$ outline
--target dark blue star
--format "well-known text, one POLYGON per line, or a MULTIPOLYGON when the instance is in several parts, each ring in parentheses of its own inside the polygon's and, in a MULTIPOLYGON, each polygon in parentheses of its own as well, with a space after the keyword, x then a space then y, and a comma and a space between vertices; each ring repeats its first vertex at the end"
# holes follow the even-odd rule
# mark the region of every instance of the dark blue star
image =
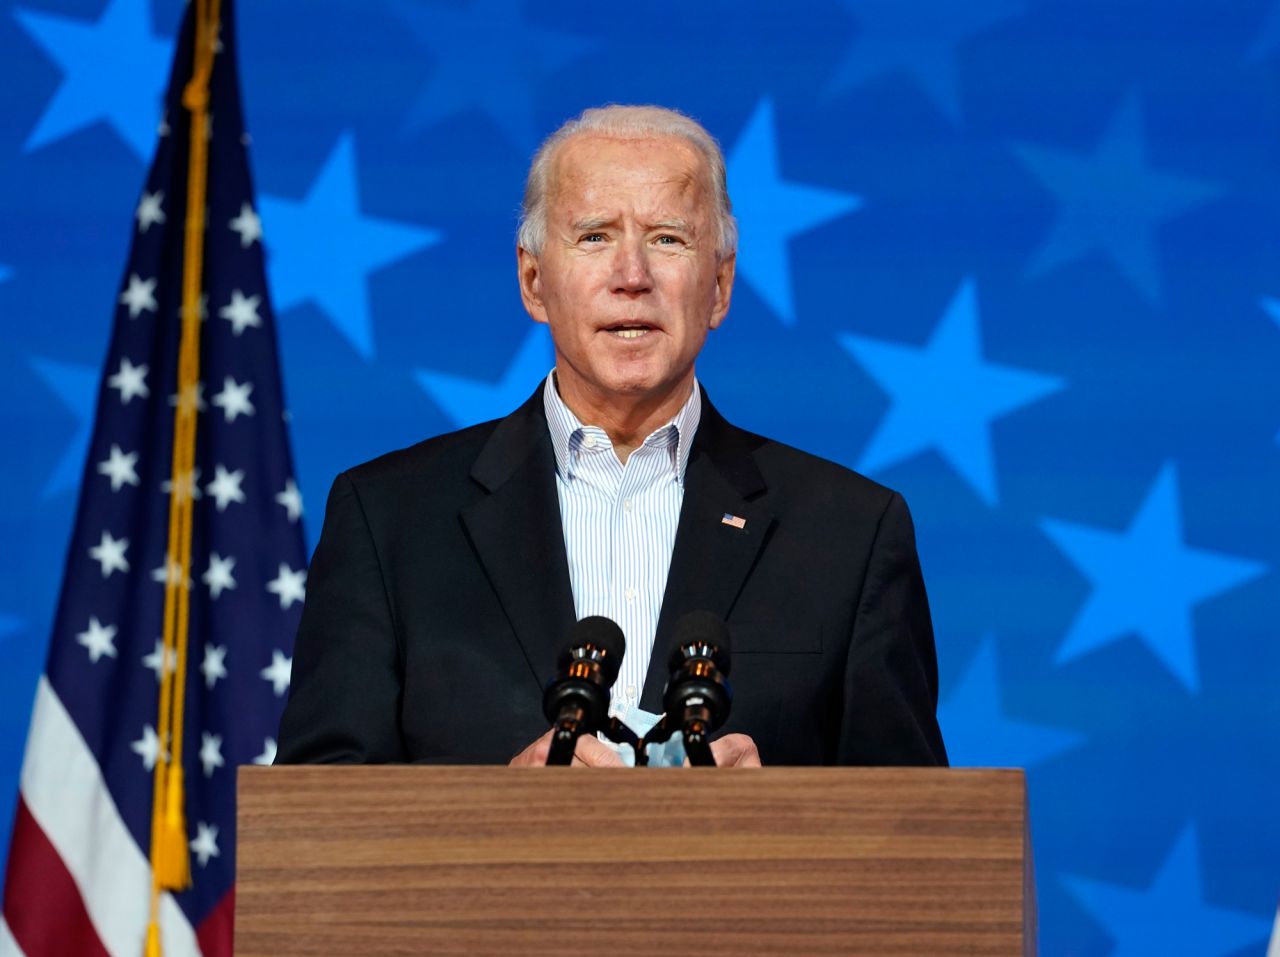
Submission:
POLYGON ((539 325, 529 332, 499 382, 492 383, 450 374, 421 370, 414 373, 418 383, 449 418, 458 429, 506 415, 525 399, 536 382, 550 371, 554 363, 553 347, 546 326, 539 325))
POLYGON ((152 35, 150 24, 150 4, 145 0, 112 0, 96 22, 90 23, 76 18, 18 10, 13 15, 65 75, 61 85, 23 147, 28 152, 103 119, 110 124, 137 156, 145 159, 153 148, 172 42, 152 35))
POLYGON ((1192 693, 1199 685, 1191 609, 1197 604, 1266 573, 1267 565, 1185 545, 1175 466, 1169 462, 1162 469, 1127 529, 1121 532, 1047 519, 1039 525, 1090 581, 1093 589, 1057 652, 1056 661, 1064 662, 1135 633, 1192 693))
POLYGON ((1159 872, 1145 891, 1082 878, 1063 877, 1064 884, 1090 914, 1102 924, 1115 943, 1109 957, 1145 957, 1149 955, 1193 954, 1203 957, 1232 953, 1247 945, 1264 943, 1271 925, 1269 920, 1210 905, 1204 899, 1195 826, 1188 825, 1166 858, 1159 872))
POLYGON ((1258 62, 1268 58, 1280 51, 1280 2, 1274 2, 1271 6, 1267 17, 1248 53, 1247 59, 1252 62, 1258 62))
POLYGON ((729 187, 742 238, 737 255, 737 271, 788 326, 795 322, 790 262, 787 246, 792 237, 859 208, 863 202, 857 195, 784 181, 780 174, 772 102, 766 98, 759 104, 726 160, 729 187))
POLYGON ((984 766, 1027 767, 1048 759, 1081 743, 1082 736, 1074 732, 1007 718, 1000 704, 1001 696, 994 638, 988 637, 981 642, 968 668, 946 700, 938 705, 938 718, 945 734, 948 754, 953 766, 984 766))
POLYGON ((435 3, 412 4, 398 3, 393 7, 435 58, 432 74, 404 122, 405 129, 411 132, 472 108, 486 113, 520 151, 529 152, 537 143, 532 94, 540 77, 582 56, 595 46, 593 41, 531 25, 523 19, 521 0, 477 0, 465 11, 435 3))
POLYGON ((1217 186, 1158 172, 1145 164, 1142 123, 1137 98, 1131 95, 1122 102, 1096 149, 1086 154, 1026 145, 1016 148, 1031 170, 1058 199, 1058 216, 1028 270, 1034 276, 1096 250, 1108 255, 1125 277, 1152 302, 1159 302, 1161 290, 1156 243, 1157 226, 1220 194, 1217 186))
POLYGON ((926 345, 917 347, 846 334, 837 336, 841 345, 889 395, 892 404, 862 453, 858 468, 869 473, 934 447, 990 506, 998 501, 995 463, 990 431, 992 421, 1064 387, 1061 378, 984 361, 981 352, 978 308, 973 280, 963 281, 926 345))
POLYGON ((900 0, 844 0, 857 25, 856 39, 831 84, 831 92, 837 93, 882 74, 901 71, 910 76, 921 89, 932 98, 953 122, 959 122, 961 113, 957 77, 956 48, 964 40, 1021 11, 1024 4, 1018 0, 968 0, 962 3, 946 0, 905 3, 900 0))
POLYGON ((79 485, 84 467, 92 431, 100 374, 96 367, 31 357, 29 361, 32 368, 46 385, 60 400, 76 419, 77 426, 52 474, 47 481, 42 493, 45 498, 76 489, 79 485))
POLYGON ((266 233, 271 238, 268 265, 276 307, 282 311, 307 301, 315 302, 338 331, 364 359, 373 360, 375 349, 366 282, 368 274, 440 241, 443 235, 437 230, 401 224, 363 215, 359 207, 356 160, 352 135, 342 135, 302 201, 263 196, 261 202, 266 233))

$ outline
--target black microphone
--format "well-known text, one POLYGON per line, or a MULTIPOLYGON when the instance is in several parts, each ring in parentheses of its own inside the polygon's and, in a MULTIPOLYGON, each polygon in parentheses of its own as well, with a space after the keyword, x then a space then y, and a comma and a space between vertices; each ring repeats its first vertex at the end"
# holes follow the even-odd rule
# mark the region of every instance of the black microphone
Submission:
POLYGON ((683 733, 686 753, 691 765, 714 765, 707 737, 725 723, 732 703, 732 689, 727 679, 731 665, 731 646, 729 629, 720 617, 708 611, 695 611, 682 616, 674 626, 675 647, 669 660, 670 677, 664 692, 664 718, 672 732, 678 727, 683 733))
POLYGON ((610 701, 609 690, 616 680, 625 649, 624 633, 616 623, 602 616, 590 616, 579 621, 571 628, 569 644, 559 657, 557 677, 547 684, 543 697, 543 713, 554 727, 546 765, 567 765, 571 763, 577 738, 584 733, 593 734, 606 728, 610 701))

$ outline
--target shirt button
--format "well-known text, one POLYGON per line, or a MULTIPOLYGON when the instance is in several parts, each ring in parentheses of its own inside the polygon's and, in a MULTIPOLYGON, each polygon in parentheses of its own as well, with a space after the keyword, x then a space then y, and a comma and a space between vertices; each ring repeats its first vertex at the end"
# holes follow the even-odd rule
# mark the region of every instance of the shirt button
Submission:
POLYGON ((633 587, 628 587, 625 591, 625 597, 628 602, 634 602, 637 595, 636 589, 633 587))
POLYGON ((629 513, 633 510, 633 502, 630 498, 623 500, 623 507, 625 511, 629 513))
POLYGON ((628 699, 635 699, 637 694, 637 687, 633 684, 629 684, 626 688, 626 695, 628 699))
POLYGON ((594 448, 597 441, 595 435, 589 433, 585 435, 582 444, 587 448, 594 448))

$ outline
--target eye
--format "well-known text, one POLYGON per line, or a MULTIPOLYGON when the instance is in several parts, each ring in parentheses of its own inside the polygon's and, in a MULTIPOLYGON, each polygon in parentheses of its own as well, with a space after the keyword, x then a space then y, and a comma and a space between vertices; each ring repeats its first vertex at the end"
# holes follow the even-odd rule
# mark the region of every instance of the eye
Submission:
POLYGON ((683 244, 683 240, 677 236, 669 234, 663 234, 656 237, 656 242, 660 245, 678 245, 683 244))
POLYGON ((579 242, 586 243, 595 243, 604 242, 606 238, 604 234, 599 232, 590 232, 592 233, 587 233, 580 237, 579 242))

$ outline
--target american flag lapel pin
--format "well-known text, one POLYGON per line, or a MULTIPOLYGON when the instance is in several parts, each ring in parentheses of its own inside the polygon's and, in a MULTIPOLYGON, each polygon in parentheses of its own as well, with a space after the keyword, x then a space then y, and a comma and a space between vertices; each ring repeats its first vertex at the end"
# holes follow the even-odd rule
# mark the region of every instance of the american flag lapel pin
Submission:
POLYGON ((722 524, 739 529, 744 529, 746 522, 744 518, 725 512, 721 520, 722 524))

